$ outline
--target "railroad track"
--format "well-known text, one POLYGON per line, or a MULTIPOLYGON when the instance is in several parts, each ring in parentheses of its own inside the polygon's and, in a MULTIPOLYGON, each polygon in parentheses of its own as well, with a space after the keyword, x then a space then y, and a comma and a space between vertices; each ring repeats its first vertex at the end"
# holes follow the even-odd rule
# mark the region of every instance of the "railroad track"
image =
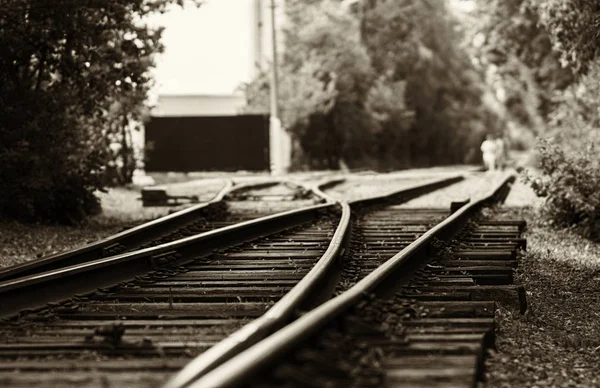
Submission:
MULTIPOLYGON (((348 204, 324 203, 244 222, 156 246, 5 281, 0 284, 0 298, 2 315, 0 355, 0 382, 2 386, 46 386, 158 386, 199 353, 207 356, 193 361, 196 375, 204 373, 266 337, 294 319, 298 310, 309 310, 330 296, 335 286, 336 260, 344 249, 346 232, 350 217, 348 204)), ((375 199, 355 202, 355 208, 406 200, 462 179, 454 177, 428 183, 375 199)))
MULTIPOLYGON (((95 368, 105 369, 100 376, 111 375, 109 380, 114 387, 146 386, 155 382, 163 382, 171 374, 184 366, 190 357, 205 351, 234 331, 260 316, 304 277, 325 251, 335 228, 336 217, 324 215, 302 226, 207 255, 192 256, 184 265, 175 265, 153 271, 136 279, 101 289, 56 305, 44 308, 16 321, 8 331, 1 331, 5 344, 0 346, 0 356, 4 368, 25 370, 40 369, 57 371, 49 374, 44 373, 44 380, 55 385, 79 382, 100 385, 101 381, 89 372, 95 368), (59 356, 69 361, 38 362, 46 356, 59 356), (98 364, 96 357, 109 357, 108 365, 98 364), (130 361, 127 368, 115 361, 130 361), (31 360, 23 362, 15 361, 23 356, 31 360), (87 360, 86 352, 92 353, 87 360)), ((35 373, 4 381, 2 386, 26 386, 39 383, 39 376, 35 373)), ((175 250, 171 255, 177 257, 175 250)))
POLYGON ((166 216, 122 231, 106 238, 78 248, 44 257, 11 267, 0 269, 0 281, 7 280, 112 256, 117 254, 150 247, 249 220, 297 208, 309 206, 323 200, 306 186, 284 181, 267 181, 234 185, 233 181, 229 180, 214 198, 208 202, 195 205, 166 216), (260 194, 274 192, 286 195, 285 200, 272 201, 273 197, 262 198, 260 194), (246 201, 240 200, 250 192, 254 201, 246 201))
POLYGON ((381 387, 475 387, 483 378, 483 362, 486 350, 494 344, 494 314, 496 302, 510 303, 521 314, 527 308, 523 286, 513 284, 513 270, 517 263, 518 251, 527 247, 521 235, 525 226, 522 220, 506 220, 493 215, 483 216, 477 212, 484 206, 501 200, 508 194, 505 183, 488 195, 461 207, 445 219, 443 212, 419 211, 389 208, 384 212, 369 212, 359 215, 353 225, 352 239, 344 259, 342 278, 336 289, 336 297, 303 314, 296 320, 269 337, 198 378, 194 376, 192 362, 167 387, 231 387, 236 386, 285 387, 381 387), (402 235, 404 230, 421 235, 411 242, 402 235), (434 223, 442 218, 441 222, 429 229, 427 223, 434 223))

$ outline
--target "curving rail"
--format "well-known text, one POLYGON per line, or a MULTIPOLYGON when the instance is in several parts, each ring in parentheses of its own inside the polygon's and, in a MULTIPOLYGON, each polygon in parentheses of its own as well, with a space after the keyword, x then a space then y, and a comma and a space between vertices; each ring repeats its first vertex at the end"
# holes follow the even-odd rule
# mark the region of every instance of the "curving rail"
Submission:
POLYGON ((431 229, 345 292, 332 299, 327 301, 257 344, 205 374, 201 371, 192 371, 193 363, 165 386, 169 388, 182 387, 230 387, 242 385, 259 374, 276 360, 289 352, 334 319, 350 309, 363 299, 365 294, 375 293, 379 294, 388 292, 391 287, 397 283, 408 280, 421 265, 419 260, 427 251, 432 242, 436 239, 448 240, 454 236, 473 214, 486 205, 502 199, 507 193, 510 185, 516 178, 510 174, 496 187, 487 194, 468 204, 464 205, 449 217, 431 229), (182 375, 192 376, 196 372, 194 378, 183 379, 182 375))
MULTIPOLYGON (((82 293, 132 278, 149 271, 162 264, 179 264, 172 259, 165 257, 172 252, 184 253, 193 250, 196 255, 214 250, 218 247, 231 246, 243 241, 279 231, 317 217, 322 211, 332 211, 336 204, 327 203, 279 213, 247 221, 213 230, 156 246, 72 265, 66 265, 61 261, 62 266, 42 273, 39 267, 33 267, 38 271, 32 274, 0 282, 0 317, 9 316, 24 308, 29 308, 65 298, 77 293, 82 293)), ((463 176, 456 176, 427 183, 386 196, 379 197, 380 201, 400 196, 404 198, 424 193, 461 180, 463 176)))
POLYGON ((342 209, 342 216, 333 238, 326 252, 308 274, 287 294, 264 315, 256 320, 250 323, 192 361, 165 386, 167 388, 184 387, 190 384, 195 380, 242 351, 257 343, 286 325, 294 318, 297 310, 303 307, 308 310, 329 299, 333 293, 341 270, 341 263, 337 260, 341 255, 348 239, 351 213, 351 206, 382 205, 388 203, 397 203, 401 201, 407 201, 413 198, 463 180, 464 176, 455 176, 442 179, 436 179, 385 195, 354 201, 350 204, 345 202, 338 202, 333 198, 325 193, 323 189, 345 181, 340 178, 318 183, 312 189, 331 202, 336 201, 342 209))
POLYGON ((192 250, 196 256, 222 247, 231 246, 250 239, 273 233, 315 218, 323 211, 332 209, 332 204, 321 204, 281 213, 239 223, 152 247, 64 267, 49 271, 0 282, 0 317, 9 316, 25 308, 29 308, 65 298, 78 293, 83 293, 123 281, 145 273, 161 265, 181 263, 171 258, 171 253, 184 254, 192 250))
MULTIPOLYGON (((231 179, 227 179, 225 184, 212 200, 189 207, 145 223, 83 246, 6 268, 0 269, 0 281, 4 281, 69 266, 115 255, 148 243, 160 236, 173 231, 179 227, 223 206, 223 201, 238 192, 251 189, 259 189, 281 184, 282 180, 273 180, 236 184, 231 179)), ((292 184, 305 190, 305 186, 291 182, 292 184)))
POLYGON ((135 245, 161 233, 167 228, 193 218, 200 213, 218 205, 233 188, 233 181, 228 179, 223 187, 212 200, 192 206, 174 213, 142 224, 81 247, 51 255, 0 270, 0 281, 16 278, 50 270, 63 266, 67 266, 104 257, 106 257, 108 250, 116 244, 127 245, 135 245))

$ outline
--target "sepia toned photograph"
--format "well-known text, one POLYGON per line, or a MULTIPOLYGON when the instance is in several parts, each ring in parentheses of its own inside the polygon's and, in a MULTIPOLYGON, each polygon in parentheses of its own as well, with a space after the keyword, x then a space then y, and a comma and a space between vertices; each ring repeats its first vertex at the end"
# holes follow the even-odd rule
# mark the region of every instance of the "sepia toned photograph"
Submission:
POLYGON ((600 0, 0 0, 0 388, 303 388, 600 388, 600 42, 600 0))

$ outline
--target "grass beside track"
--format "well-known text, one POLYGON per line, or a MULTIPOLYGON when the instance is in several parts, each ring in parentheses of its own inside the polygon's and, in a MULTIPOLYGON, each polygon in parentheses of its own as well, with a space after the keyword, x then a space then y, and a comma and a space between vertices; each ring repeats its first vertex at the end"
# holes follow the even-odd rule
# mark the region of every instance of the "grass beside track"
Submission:
POLYGON ((523 316, 501 306, 497 313, 497 350, 488 361, 488 387, 500 388, 531 387, 600 387, 600 376, 597 369, 600 361, 600 245, 580 237, 568 231, 558 231, 539 221, 535 211, 525 209, 519 212, 528 222, 528 250, 520 260, 516 282, 524 284, 527 291, 529 311, 523 316))

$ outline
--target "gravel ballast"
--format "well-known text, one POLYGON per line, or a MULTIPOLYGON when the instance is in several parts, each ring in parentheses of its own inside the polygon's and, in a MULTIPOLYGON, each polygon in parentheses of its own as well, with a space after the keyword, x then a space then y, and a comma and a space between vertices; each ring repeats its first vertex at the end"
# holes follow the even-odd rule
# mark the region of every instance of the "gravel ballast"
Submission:
MULTIPOLYGON (((25 224, 9 221, 0 222, 0 267, 14 265, 40 257, 64 251, 111 235, 120 231, 168 214, 184 207, 142 207, 139 188, 134 186, 129 188, 122 187, 110 189, 109 193, 97 193, 102 202, 103 213, 88 220, 85 224, 78 226, 56 226, 25 224)), ((381 195, 398 189, 446 175, 451 175, 461 171, 461 168, 451 168, 402 171, 388 174, 348 174, 349 182, 348 195, 339 186, 336 190, 340 196, 348 198, 362 198, 374 195, 381 195), (419 174, 425 174, 427 178, 418 178, 419 174)), ((226 180, 210 174, 203 179, 190 175, 194 180, 187 182, 169 182, 165 179, 161 182, 169 194, 176 195, 197 194, 202 201, 212 199, 225 184, 226 180)), ((335 175, 328 172, 290 174, 289 178, 311 184, 321 180, 326 176, 335 175)), ((238 184, 260 179, 264 180, 264 175, 253 176, 231 176, 238 184)), ((256 203, 249 203, 248 206, 256 206, 256 203)))
POLYGON ((393 192, 419 184, 433 180, 430 178, 419 178, 413 177, 409 178, 379 179, 370 177, 362 178, 351 177, 342 183, 324 191, 329 195, 338 200, 357 200, 371 197, 389 194, 393 192))
MULTIPOLYGON (((528 223, 527 239, 528 251, 521 257, 515 282, 526 286, 529 309, 524 316, 501 304, 496 312, 497 324, 496 349, 486 362, 488 380, 484 386, 497 388, 520 387, 600 387, 598 368, 600 364, 600 250, 600 244, 594 243, 568 231, 558 231, 540 221, 536 208, 542 203, 519 178, 506 199, 505 206, 513 209, 513 218, 525 218, 528 223)), ((75 227, 19 224, 11 221, 0 222, 0 267, 12 265, 75 247, 108 236, 121 230, 169 213, 173 208, 142 208, 138 189, 117 188, 101 196, 105 213, 90 219, 85 225, 75 227)), ((469 173, 466 180, 402 205, 408 207, 430 207, 449 208, 450 202, 475 197, 489 191, 490 185, 499 182, 505 175, 500 172, 490 173, 469 173)), ((410 174, 393 173, 378 176, 353 174, 345 184, 331 189, 344 199, 378 195, 433 179, 431 175, 423 178, 410 174)), ((218 191, 225 182, 212 178, 212 183, 203 182, 182 184, 178 189, 185 191, 193 187, 206 187, 206 198, 218 191)), ((303 181, 313 183, 322 175, 301 177, 303 181)))

